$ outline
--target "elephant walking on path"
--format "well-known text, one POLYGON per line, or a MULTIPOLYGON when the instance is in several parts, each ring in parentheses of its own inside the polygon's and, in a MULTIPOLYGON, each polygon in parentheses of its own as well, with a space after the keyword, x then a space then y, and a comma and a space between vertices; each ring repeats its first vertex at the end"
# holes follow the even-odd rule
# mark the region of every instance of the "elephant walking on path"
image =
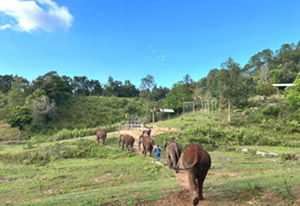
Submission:
POLYGON ((154 148, 154 144, 155 144, 153 139, 149 137, 143 137, 140 139, 142 139, 140 143, 139 141, 139 147, 140 149, 140 144, 142 144, 143 148, 143 153, 145 157, 149 151, 150 156, 151 156, 153 148, 154 148))
POLYGON ((103 130, 99 129, 96 131, 97 137, 97 141, 99 145, 100 141, 101 139, 104 146, 105 145, 105 141, 107 136, 106 132, 103 130))
POLYGON ((131 152, 135 151, 133 149, 135 140, 133 136, 129 135, 120 135, 119 140, 119 148, 121 143, 122 145, 122 152, 124 149, 124 145, 126 145, 127 150, 130 147, 131 152))
POLYGON ((165 143, 165 147, 167 156, 167 163, 169 168, 172 168, 176 170, 176 172, 178 172, 177 167, 178 169, 178 164, 180 157, 182 153, 182 149, 181 145, 173 141, 170 140, 165 143))
POLYGON ((185 170, 187 170, 188 177, 191 190, 193 194, 193 203, 194 205, 198 205, 199 201, 204 199, 203 194, 203 183, 207 174, 207 173, 211 166, 211 159, 209 154, 197 144, 190 144, 187 149, 183 155, 183 163, 185 170))

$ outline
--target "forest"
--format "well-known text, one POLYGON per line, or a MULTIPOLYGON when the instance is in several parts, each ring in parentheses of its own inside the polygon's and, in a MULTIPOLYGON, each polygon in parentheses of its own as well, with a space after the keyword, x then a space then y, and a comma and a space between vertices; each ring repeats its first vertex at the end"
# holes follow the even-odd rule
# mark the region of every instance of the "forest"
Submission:
MULTIPOLYGON (((150 74, 143 78, 139 86, 133 85, 130 80, 120 81, 109 76, 107 83, 103 83, 85 76, 60 76, 56 71, 51 71, 46 74, 39 76, 32 82, 23 77, 9 74, 0 76, 0 120, 8 123, 13 127, 20 129, 27 136, 38 134, 50 134, 65 129, 75 129, 92 128, 125 121, 124 114, 128 113, 132 119, 137 114, 146 121, 150 121, 150 110, 156 108, 170 108, 175 110, 177 114, 181 114, 183 102, 195 100, 196 108, 200 106, 196 100, 210 99, 218 102, 219 107, 233 109, 254 107, 248 99, 258 95, 263 96, 265 101, 269 96, 277 93, 277 89, 270 84, 275 83, 292 83, 298 81, 300 77, 296 80, 297 75, 300 71, 300 44, 283 44, 280 49, 274 51, 266 49, 252 56, 246 65, 242 66, 231 58, 222 63, 219 68, 211 69, 207 76, 197 81, 192 79, 188 73, 183 79, 173 84, 172 88, 158 86, 155 82, 155 78, 150 74)), ((299 83, 296 82, 295 87, 289 89, 287 98, 289 114, 294 118, 299 119, 299 83)))

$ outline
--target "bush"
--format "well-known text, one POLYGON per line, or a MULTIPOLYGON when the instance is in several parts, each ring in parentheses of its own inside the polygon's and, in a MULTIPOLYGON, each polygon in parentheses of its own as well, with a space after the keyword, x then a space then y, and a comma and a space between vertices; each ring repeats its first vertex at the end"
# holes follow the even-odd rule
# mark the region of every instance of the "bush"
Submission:
POLYGON ((65 158, 63 159, 72 158, 92 158, 113 159, 125 157, 129 157, 137 155, 136 153, 128 152, 123 152, 116 150, 110 149, 106 147, 100 146, 94 141, 88 140, 80 140, 70 143, 63 143, 61 144, 57 143, 51 146, 44 147, 42 148, 38 148, 27 150, 23 152, 16 153, 0 154, 0 160, 4 162, 14 163, 33 164, 45 165, 55 160, 65 158))
POLYGON ((299 158, 300 157, 296 154, 281 154, 280 156, 281 160, 298 160, 299 158))
POLYGON ((88 136, 95 135, 96 135, 96 130, 98 129, 102 129, 107 132, 111 132, 116 131, 117 125, 115 124, 111 125, 109 125, 95 128, 91 128, 77 129, 72 130, 64 129, 60 131, 53 135, 37 135, 31 138, 31 140, 33 143, 37 143, 51 141, 56 141, 70 139, 88 136))
POLYGON ((277 105, 269 105, 265 107, 262 111, 263 114, 266 115, 271 116, 278 117, 282 110, 283 109, 279 106, 277 105))

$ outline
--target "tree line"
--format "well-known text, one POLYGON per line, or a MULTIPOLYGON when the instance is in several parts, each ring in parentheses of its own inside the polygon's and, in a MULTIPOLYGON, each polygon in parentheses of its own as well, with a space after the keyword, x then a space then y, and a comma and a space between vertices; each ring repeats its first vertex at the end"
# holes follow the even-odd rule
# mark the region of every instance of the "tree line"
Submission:
MULTIPOLYGON (((145 116, 149 117, 149 111, 154 108, 163 107, 172 108, 179 114, 182 110, 183 102, 204 99, 213 99, 219 102, 219 105, 228 108, 229 114, 232 107, 242 108, 247 106, 249 97, 256 95, 262 95, 266 98, 277 91, 270 83, 293 83, 300 70, 300 43, 296 44, 283 44, 280 49, 274 52, 270 49, 266 49, 252 56, 247 64, 243 67, 231 58, 221 64, 220 68, 211 69, 207 76, 195 82, 188 74, 170 88, 164 87, 158 87, 153 76, 149 75, 141 79, 141 83, 139 89, 127 79, 123 82, 109 77, 106 84, 102 84, 97 80, 89 79, 85 76, 77 76, 73 77, 65 76, 60 76, 57 72, 52 71, 38 77, 34 80, 30 82, 26 79, 22 77, 11 75, 0 75, 0 120, 8 119, 13 113, 21 118, 17 122, 30 122, 34 119, 42 119, 46 123, 53 119, 53 115, 58 108, 71 97, 82 96, 124 97, 140 99, 144 102, 145 116), (21 119, 23 114, 28 115, 31 112, 31 117, 21 119)), ((11 120, 12 125, 19 126, 22 130, 23 125, 17 125, 11 120)), ((133 109, 129 111, 136 112, 133 109)))

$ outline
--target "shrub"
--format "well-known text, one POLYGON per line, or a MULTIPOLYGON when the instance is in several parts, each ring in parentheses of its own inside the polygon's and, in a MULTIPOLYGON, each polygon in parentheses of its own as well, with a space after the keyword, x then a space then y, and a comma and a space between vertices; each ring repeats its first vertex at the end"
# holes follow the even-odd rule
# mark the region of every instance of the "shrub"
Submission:
POLYGON ((0 160, 4 162, 16 163, 45 165, 55 160, 65 158, 96 158, 113 159, 125 157, 129 157, 137 155, 136 153, 127 152, 123 152, 116 150, 110 149, 106 147, 100 146, 94 141, 88 140, 79 140, 74 142, 69 143, 60 143, 62 144, 57 143, 51 146, 44 147, 27 150, 18 153, 14 153, 0 154, 0 160))
POLYGON ((102 129, 108 132, 116 131, 116 124, 112 124, 114 125, 110 125, 94 128, 75 129, 73 130, 63 129, 55 134, 53 135, 37 135, 33 137, 32 137, 30 141, 37 143, 49 141, 56 141, 70 139, 88 136, 92 135, 96 135, 96 130, 98 129, 102 129))
POLYGON ((262 111, 263 114, 265 115, 277 117, 281 113, 282 109, 280 106, 276 105, 269 105, 265 107, 262 111))

